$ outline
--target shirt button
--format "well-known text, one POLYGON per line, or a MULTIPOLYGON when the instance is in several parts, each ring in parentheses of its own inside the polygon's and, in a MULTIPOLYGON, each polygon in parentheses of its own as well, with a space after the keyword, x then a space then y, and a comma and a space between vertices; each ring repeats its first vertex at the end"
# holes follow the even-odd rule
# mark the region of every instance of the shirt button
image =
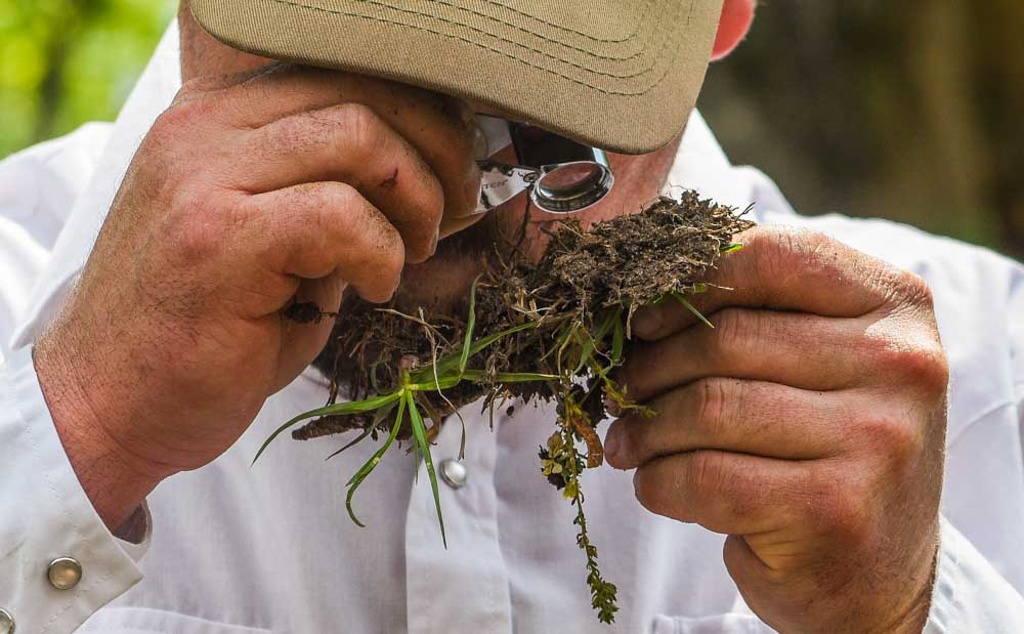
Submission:
POLYGON ((75 587, 81 579, 82 575, 82 568, 80 563, 75 559, 67 557, 62 557, 52 561, 49 565, 48 570, 48 580, 53 587, 59 590, 68 590, 75 587))
POLYGON ((460 489, 465 485, 468 477, 468 471, 465 466, 461 461, 454 459, 446 459, 442 461, 440 471, 442 479, 448 486, 454 489, 460 489))
POLYGON ((0 634, 14 634, 15 630, 15 622, 10 613, 0 607, 0 634))

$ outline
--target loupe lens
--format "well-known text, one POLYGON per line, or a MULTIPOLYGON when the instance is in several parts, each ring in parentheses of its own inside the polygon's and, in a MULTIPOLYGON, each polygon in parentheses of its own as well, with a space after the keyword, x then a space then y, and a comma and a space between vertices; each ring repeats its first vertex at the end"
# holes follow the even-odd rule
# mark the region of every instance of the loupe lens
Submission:
POLYGON ((553 213, 570 213, 578 211, 597 203, 610 191, 613 181, 610 171, 601 164, 587 161, 562 164, 555 166, 541 176, 534 187, 532 195, 535 204, 543 210, 553 213))

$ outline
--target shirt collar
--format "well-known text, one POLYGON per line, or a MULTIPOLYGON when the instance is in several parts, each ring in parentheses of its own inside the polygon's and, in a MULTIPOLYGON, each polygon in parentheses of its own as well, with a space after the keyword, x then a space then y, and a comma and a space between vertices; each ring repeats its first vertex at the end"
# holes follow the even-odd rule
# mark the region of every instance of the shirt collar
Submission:
MULTIPOLYGON (((55 246, 49 263, 40 276, 33 299, 14 337, 15 349, 34 342, 59 310, 64 299, 76 281, 89 255, 130 162, 146 134, 163 111, 170 105, 181 86, 179 29, 176 20, 171 25, 160 42, 153 57, 126 102, 117 119, 106 148, 100 156, 93 177, 76 201, 55 246)), ((749 193, 730 186, 730 164, 700 113, 695 110, 691 116, 665 188, 668 195, 679 188, 695 189, 719 202, 742 208, 750 204, 749 193)))

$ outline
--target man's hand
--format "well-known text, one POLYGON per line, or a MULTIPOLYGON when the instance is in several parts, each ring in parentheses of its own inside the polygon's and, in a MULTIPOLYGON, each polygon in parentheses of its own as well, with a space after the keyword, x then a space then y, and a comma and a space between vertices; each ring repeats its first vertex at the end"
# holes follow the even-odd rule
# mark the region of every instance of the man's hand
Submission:
POLYGON ((161 479, 211 462, 239 438, 269 396, 289 383, 319 354, 331 329, 331 323, 301 325, 282 318, 280 311, 294 301, 315 302, 325 310, 336 310, 346 284, 369 301, 385 302, 397 288, 404 263, 425 261, 445 234, 466 224, 465 216, 475 209, 479 186, 466 110, 456 101, 405 86, 359 76, 274 65, 248 75, 202 80, 187 85, 147 135, 130 167, 78 285, 63 312, 35 347, 36 368, 59 433, 85 489, 108 526, 117 527, 161 479))
POLYGON ((621 376, 632 398, 656 411, 652 418, 631 415, 617 421, 608 432, 608 460, 615 468, 636 469, 634 481, 638 499, 650 511, 728 535, 724 552, 725 564, 749 606, 765 621, 782 632, 918 631, 927 617, 937 544, 938 507, 942 477, 948 368, 940 343, 928 287, 919 279, 817 234, 758 227, 740 237, 746 248, 725 258, 710 280, 712 290, 693 301, 717 327, 709 329, 678 304, 637 314, 633 329, 640 340, 629 355, 621 376))

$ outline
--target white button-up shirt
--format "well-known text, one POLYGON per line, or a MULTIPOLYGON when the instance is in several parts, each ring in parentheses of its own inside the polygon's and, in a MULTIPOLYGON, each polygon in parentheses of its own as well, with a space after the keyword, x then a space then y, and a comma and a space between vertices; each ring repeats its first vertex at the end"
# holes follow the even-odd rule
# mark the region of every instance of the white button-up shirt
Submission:
MULTIPOLYGON (((252 468, 249 462, 272 429, 295 414, 324 404, 327 385, 312 369, 268 401, 249 431, 222 457, 199 471, 179 474, 160 485, 148 498, 152 527, 143 545, 126 544, 110 534, 91 507, 54 431, 31 361, 30 350, 81 270, 132 153, 180 85, 177 31, 172 27, 115 125, 89 125, 68 137, 38 146, 0 163, 0 446, 0 607, 12 617, 19 633, 93 632, 202 634, 360 632, 770 632, 745 606, 722 562, 723 536, 643 511, 635 499, 630 474, 604 468, 587 472, 583 480, 592 534, 606 578, 618 585, 620 610, 614 627, 600 626, 592 610, 569 504, 541 477, 537 450, 551 432, 555 414, 547 405, 518 406, 511 416, 503 408, 491 419, 476 406, 464 409, 468 437, 463 486, 441 489, 449 548, 442 547, 427 477, 410 455, 390 453, 354 498, 367 529, 356 528, 344 511, 344 483, 374 448, 366 442, 325 463, 345 437, 299 443, 282 439, 252 468), (81 562, 81 580, 62 591, 48 580, 48 564, 64 556, 81 562)), ((933 289, 940 328, 952 367, 947 470, 939 564, 928 629, 937 632, 1024 632, 1024 547, 1024 469, 1022 437, 1024 386, 1024 268, 987 251, 887 222, 796 216, 771 182, 757 170, 730 165, 701 117, 693 114, 667 187, 687 187, 741 209, 753 204, 756 221, 809 226, 926 277, 933 289)), ((433 450, 436 462, 457 456, 462 426, 445 425, 433 450)))

